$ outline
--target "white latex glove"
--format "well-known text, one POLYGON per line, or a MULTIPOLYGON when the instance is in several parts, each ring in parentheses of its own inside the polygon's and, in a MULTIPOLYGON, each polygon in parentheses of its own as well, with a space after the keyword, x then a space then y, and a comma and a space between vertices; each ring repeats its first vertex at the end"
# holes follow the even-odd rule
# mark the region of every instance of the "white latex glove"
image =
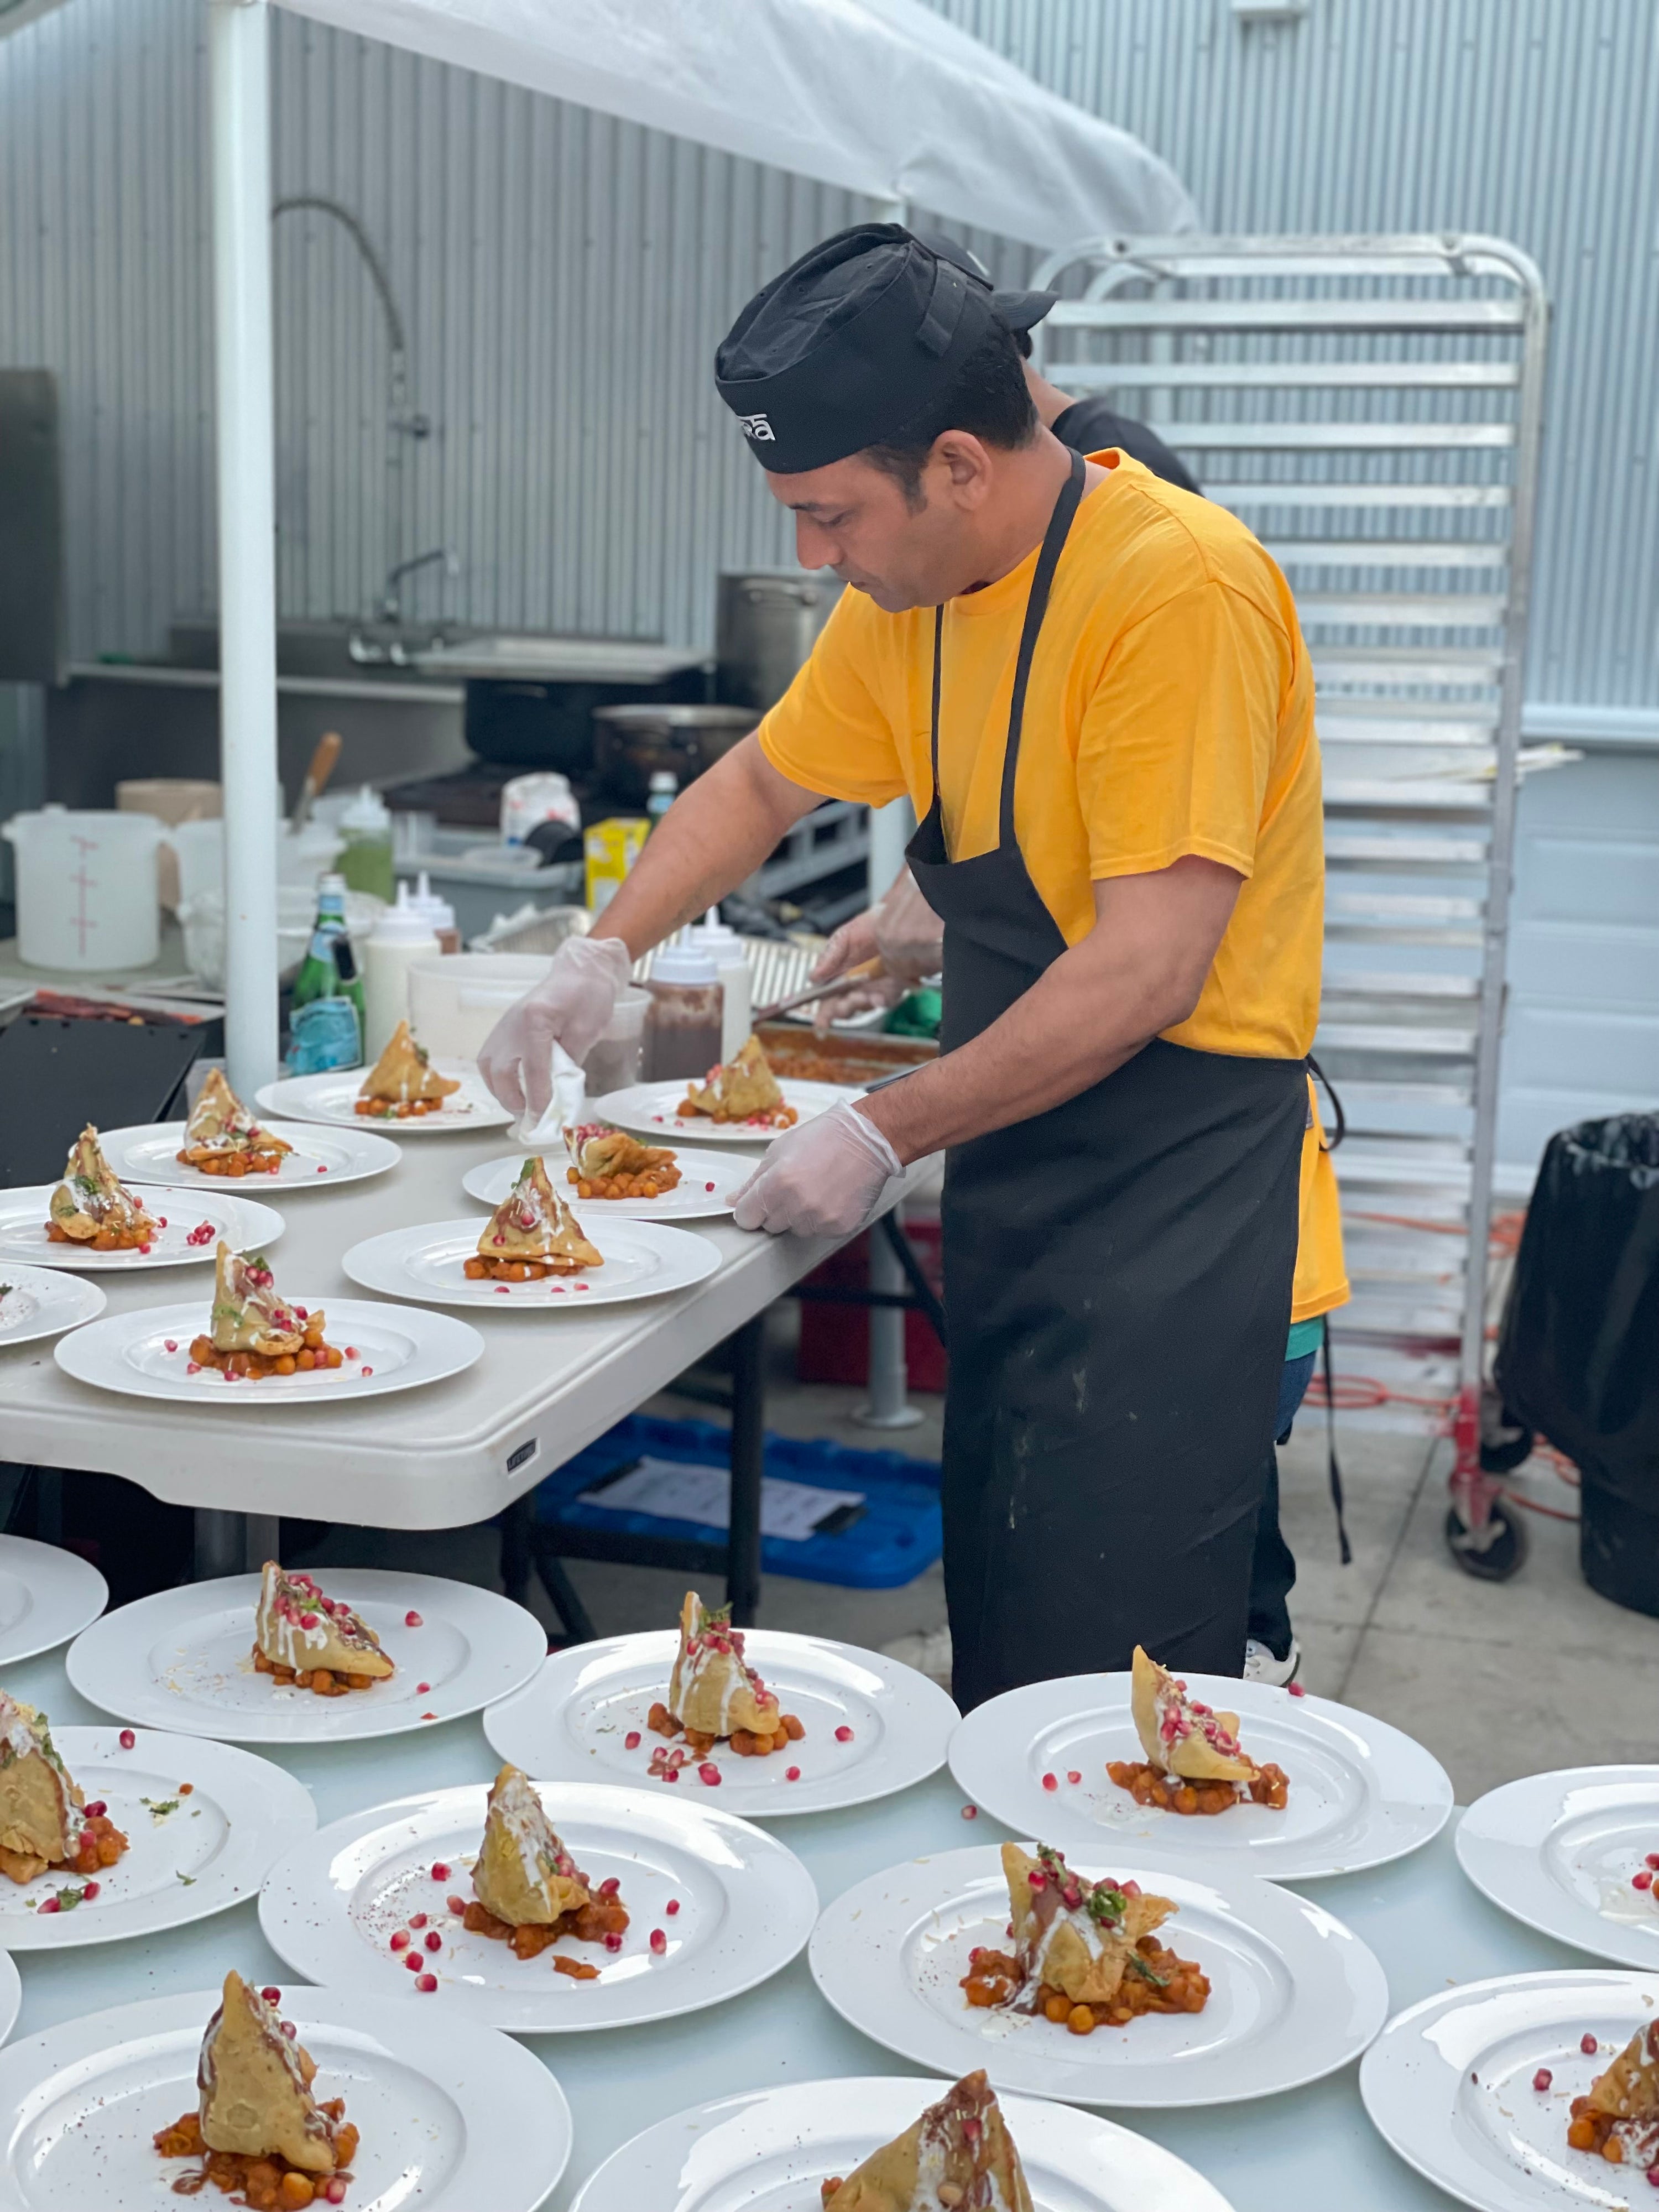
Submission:
POLYGON ((479 1055, 479 1071, 493 1096, 513 1112, 536 1120, 546 1112, 552 1093, 553 1046, 561 1045, 574 1062, 584 1060, 611 1020, 618 996, 629 981, 633 963, 625 945, 617 938, 572 937, 557 948, 547 976, 505 1014, 492 1030, 479 1055))
POLYGON ((514 1127, 514 1139, 527 1152, 546 1152, 550 1150, 563 1158, 565 1129, 580 1125, 589 1118, 586 1111, 586 1079, 583 1068, 556 1042, 551 1049, 551 1100, 546 1111, 538 1117, 526 1111, 514 1127))
POLYGON ((875 906, 835 932, 811 973, 812 981, 824 981, 874 957, 882 958, 884 974, 849 984, 846 990, 820 1002, 813 1021, 821 1034, 835 1021, 873 1006, 890 1007, 896 1004, 912 985, 939 972, 943 954, 943 923, 923 897, 907 867, 875 906))
POLYGON ((894 1150, 872 1121, 851 1103, 842 1103, 772 1140, 765 1158, 736 1195, 733 1213, 738 1228, 805 1235, 854 1234, 873 1219, 888 1182, 904 1170, 894 1150))

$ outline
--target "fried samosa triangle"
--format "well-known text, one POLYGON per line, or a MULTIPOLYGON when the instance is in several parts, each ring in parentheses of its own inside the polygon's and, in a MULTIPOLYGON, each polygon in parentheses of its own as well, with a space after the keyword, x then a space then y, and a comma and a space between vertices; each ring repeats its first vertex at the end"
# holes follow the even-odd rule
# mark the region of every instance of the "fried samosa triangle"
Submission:
POLYGON ((479 1258, 495 1265, 535 1264, 568 1273, 603 1266, 603 1255, 583 1234, 575 1216, 553 1188, 542 1157, 526 1158, 510 1192, 496 1208, 479 1237, 477 1249, 479 1258))
POLYGON ((112 1236, 125 1245, 150 1241, 158 1226, 141 1200, 124 1187, 104 1158, 96 1127, 88 1123, 69 1152, 63 1181, 53 1190, 48 1208, 51 1223, 63 1238, 74 1243, 89 1243, 101 1236, 112 1236))
POLYGON ((1032 2200, 1018 2153, 983 2070, 965 2076, 902 2135, 872 2154, 848 2178, 823 2191, 823 2212, 1033 2212, 1032 2200))
POLYGON ((234 1092, 222 1072, 216 1067, 210 1072, 190 1115, 179 1158, 188 1162, 195 1156, 214 1157, 222 1153, 289 1154, 292 1146, 261 1126, 234 1092))
POLYGON ((732 1626, 729 1607, 710 1613, 695 1591, 685 1594, 680 1623, 680 1644, 672 1670, 667 1702, 669 1713, 689 1732, 724 1739, 739 1731, 770 1736, 779 1722, 779 1701, 744 1660, 744 1632, 732 1626))
POLYGON ((1137 1646, 1133 1655, 1131 1696, 1132 1716, 1148 1763, 1163 1772, 1195 1782, 1225 1781, 1247 1784, 1257 1779, 1261 1771, 1239 1744, 1237 1715, 1216 1711, 1188 1696, 1185 1686, 1137 1646))
POLYGON ((520 1770, 508 1764, 501 1769, 489 1794, 484 1837, 473 1874, 474 1893, 488 1912, 509 1926, 550 1925, 588 1903, 590 1895, 531 1783, 520 1770))
POLYGON ((386 1679, 395 1673, 394 1662, 384 1653, 374 1632, 345 1601, 327 1597, 313 1577, 284 1571, 276 1562, 264 1563, 255 1621, 255 1649, 274 1665, 301 1672, 325 1669, 333 1674, 386 1679))
POLYGON ((690 1085, 682 1110, 703 1115, 724 1121, 743 1121, 775 1112, 783 1103, 783 1097, 759 1039, 751 1034, 732 1060, 714 1068, 704 1085, 690 1085))
POLYGON ((233 1970, 225 1978, 221 2006, 210 2022, 201 2048, 198 2075, 202 2139, 210 2149, 258 2158, 283 2160, 303 2172, 330 2174, 336 2170, 335 2126, 312 2094, 314 2064, 302 2047, 284 2033, 276 2010, 233 1970))
POLYGON ((407 1019, 400 1021, 375 1065, 360 1088, 359 1097, 399 1104, 418 1102, 437 1103, 462 1089, 459 1080, 441 1076, 431 1066, 428 1054, 414 1039, 407 1019))
POLYGON ((1172 1900, 1147 1893, 1093 1883, 1069 1869, 1060 1853, 1042 1845, 1034 1858, 1017 1844, 1006 1843, 1000 1848, 1017 1957, 1030 1986, 1043 1984, 1060 1990, 1074 2003, 1109 2006, 1132 1963, 1139 1940, 1157 1929, 1176 1909, 1172 1900))

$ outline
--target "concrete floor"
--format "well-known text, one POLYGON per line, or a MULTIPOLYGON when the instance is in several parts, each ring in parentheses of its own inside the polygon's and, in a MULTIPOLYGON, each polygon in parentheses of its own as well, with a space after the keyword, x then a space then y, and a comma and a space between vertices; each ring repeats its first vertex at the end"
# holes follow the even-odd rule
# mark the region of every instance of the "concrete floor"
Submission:
MULTIPOLYGON (((1339 1422, 1338 1437, 1353 1562, 1340 1565, 1328 1492, 1323 1419, 1305 1414, 1281 1457, 1283 1527, 1301 1566, 1291 1607, 1304 1652, 1304 1679, 1310 1688, 1385 1718, 1421 1740, 1446 1764, 1461 1803, 1522 1773, 1632 1755, 1629 1717, 1659 1701, 1659 1622, 1615 1607, 1588 1589, 1577 1572, 1576 1527, 1528 1513, 1530 1557, 1517 1578, 1500 1587, 1473 1582, 1454 1565, 1443 1541, 1449 1447, 1437 1440, 1339 1422), (1621 1694, 1607 1694, 1616 1668, 1621 1694)), ((761 1618, 767 1625, 823 1633, 874 1649, 944 1625, 943 1578, 937 1566, 902 1590, 864 1593, 772 1575, 765 1580, 761 1618)), ((938 1458, 939 1401, 919 1397, 925 1420, 910 1431, 878 1435, 853 1419, 860 1393, 793 1382, 791 1312, 780 1313, 770 1348, 768 1423, 775 1431, 938 1458)), ((495 1583, 496 1540, 489 1529, 407 1536, 339 1529, 310 1559, 404 1565, 495 1583)), ((685 1579, 675 1573, 573 1562, 569 1570, 602 1634, 671 1624, 685 1579)), ((1558 1510, 1574 1510, 1576 1497, 1542 1462, 1533 1462, 1513 1480, 1521 1492, 1558 1510)), ((678 1417, 710 1418, 708 1407, 665 1394, 648 1409, 678 1417)), ((534 1602, 550 1628, 555 1619, 538 1585, 534 1602)))

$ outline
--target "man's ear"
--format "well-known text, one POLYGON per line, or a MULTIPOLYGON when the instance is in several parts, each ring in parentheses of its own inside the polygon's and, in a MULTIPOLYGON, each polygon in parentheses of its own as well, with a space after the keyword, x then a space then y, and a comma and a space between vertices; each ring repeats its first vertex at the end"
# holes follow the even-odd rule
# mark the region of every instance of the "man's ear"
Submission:
POLYGON ((988 449, 978 438, 964 431, 948 430, 935 440, 929 467, 942 473, 951 501, 959 508, 971 511, 982 504, 990 489, 993 466, 988 449))

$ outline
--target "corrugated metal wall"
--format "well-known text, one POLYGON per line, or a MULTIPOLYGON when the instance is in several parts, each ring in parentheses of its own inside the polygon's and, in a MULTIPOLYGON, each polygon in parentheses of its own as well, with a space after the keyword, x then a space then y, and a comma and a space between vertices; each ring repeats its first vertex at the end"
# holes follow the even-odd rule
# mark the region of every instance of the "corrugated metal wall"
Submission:
MULTIPOLYGON (((860 210, 845 196, 279 16, 276 79, 276 189, 332 195, 354 210, 383 252, 409 328, 412 400, 435 428, 406 454, 412 482, 405 550, 453 545, 462 575, 421 583, 415 606, 495 624, 704 638, 718 566, 787 558, 787 541, 707 386, 708 356, 732 313, 768 270, 860 210)), ((1659 354, 1659 262, 1651 228, 1659 184, 1659 62, 1652 0, 1316 0, 1295 27, 1241 26, 1224 0, 945 0, 945 11, 1061 92, 1133 129, 1178 166, 1216 228, 1258 230, 1482 228, 1516 238, 1542 262, 1558 310, 1531 688, 1535 699, 1659 708, 1653 577, 1659 572, 1651 368, 1659 354)), ((79 0, 0 46, 0 362, 56 366, 66 381, 74 652, 155 650, 170 615, 212 603, 203 33, 201 0, 79 0)), ((278 227, 281 596, 289 614, 357 613, 376 595, 387 562, 385 330, 367 276, 339 227, 308 214, 278 227)))

